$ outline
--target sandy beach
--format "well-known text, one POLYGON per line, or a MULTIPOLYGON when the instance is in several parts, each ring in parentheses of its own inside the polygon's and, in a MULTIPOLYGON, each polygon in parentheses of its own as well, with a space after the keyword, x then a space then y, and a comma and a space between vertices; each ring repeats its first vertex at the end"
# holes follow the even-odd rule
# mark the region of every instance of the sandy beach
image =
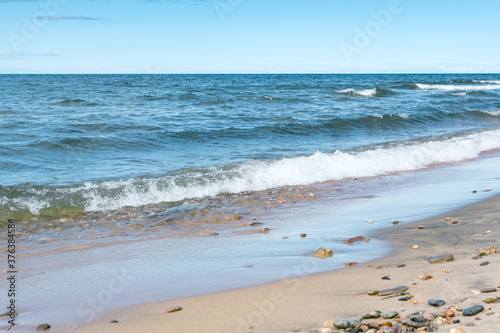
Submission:
MULTIPOLYGON (((393 251, 389 256, 372 262, 352 266, 337 271, 282 280, 271 284, 194 297, 178 299, 132 307, 104 314, 89 325, 79 328, 77 332, 271 332, 329 332, 342 331, 331 322, 341 319, 359 319, 364 315, 377 310, 384 314, 391 311, 398 311, 397 316, 391 319, 375 318, 362 320, 363 324, 390 321, 395 324, 398 319, 419 311, 424 311, 423 316, 434 322, 434 331, 448 332, 453 329, 462 329, 466 332, 497 332, 500 322, 500 302, 487 303, 482 300, 499 295, 500 282, 499 275, 500 256, 496 254, 478 256, 480 250, 499 246, 500 220, 500 196, 491 198, 430 219, 408 224, 395 224, 365 237, 387 241, 392 245, 393 251), (381 290, 407 285, 409 294, 392 297, 384 297, 366 294, 371 290, 381 290), (454 261, 431 264, 424 257, 452 253, 454 261), (433 320, 432 313, 443 312, 450 308, 456 312, 452 318, 433 320), (461 311, 475 305, 482 305, 485 309, 472 316, 464 316, 461 311), (427 304, 431 298, 445 301, 444 305, 436 307, 427 304), (411 297, 409 301, 398 300, 404 296, 411 297), (426 281, 421 278, 425 275, 431 275, 426 281), (167 312, 181 306, 179 311, 167 312), (489 292, 488 288, 496 288, 489 292)), ((294 269, 307 271, 307 267, 295 267, 294 269)), ((324 260, 318 259, 319 265, 324 260)))

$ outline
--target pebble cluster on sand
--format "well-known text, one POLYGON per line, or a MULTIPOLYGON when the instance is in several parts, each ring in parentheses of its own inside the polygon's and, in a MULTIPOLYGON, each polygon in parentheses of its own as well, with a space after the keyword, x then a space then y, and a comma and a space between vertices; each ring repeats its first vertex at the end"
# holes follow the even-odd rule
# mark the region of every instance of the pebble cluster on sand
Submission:
MULTIPOLYGON (((308 330, 297 330, 292 332, 323 333, 345 332, 356 333, 393 333, 416 332, 435 332, 439 330, 450 333, 465 333, 468 327, 481 325, 482 316, 499 316, 500 308, 500 297, 495 295, 483 298, 481 302, 467 302, 468 297, 464 297, 459 303, 464 304, 451 304, 446 300, 437 298, 416 301, 417 296, 412 294, 409 286, 402 285, 382 290, 374 289, 368 290, 363 294, 369 297, 379 297, 383 300, 396 298, 400 301, 408 303, 408 307, 398 310, 385 311, 375 310, 355 318, 342 318, 325 321, 320 329, 308 330)), ((446 253, 439 255, 424 257, 430 264, 438 264, 453 261, 453 254, 446 253)), ((496 247, 492 246, 479 250, 471 259, 478 259, 497 253, 496 247)), ((500 285, 495 287, 487 287, 477 290, 472 290, 470 294, 485 294, 499 292, 500 285)), ((433 275, 425 274, 419 277, 422 281, 433 279, 433 275)), ((362 240, 362 236, 347 240, 346 244, 362 240)), ((443 269, 441 273, 450 273, 450 270, 443 269)), ((385 276, 381 279, 390 280, 389 276, 385 276)), ((320 249, 320 255, 324 254, 324 249, 320 249)), ((396 267, 404 267, 403 264, 396 267)))

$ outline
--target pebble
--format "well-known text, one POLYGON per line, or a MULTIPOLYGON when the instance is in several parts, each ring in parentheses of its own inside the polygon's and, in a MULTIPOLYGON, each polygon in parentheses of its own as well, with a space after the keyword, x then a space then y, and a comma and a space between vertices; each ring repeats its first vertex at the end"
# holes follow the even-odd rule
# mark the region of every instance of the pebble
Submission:
POLYGON ((484 307, 481 305, 475 305, 470 307, 469 307, 463 310, 462 314, 465 316, 472 316, 477 314, 483 311, 484 311, 484 307))
POLYGON ((405 264, 399 264, 395 267, 400 268, 405 267, 405 264))
POLYGON ((345 242, 346 245, 350 245, 355 242, 364 241, 365 238, 362 236, 356 236, 358 237, 354 237, 347 240, 345 242))
POLYGON ((453 328, 449 330, 449 333, 464 333, 466 332, 462 329, 458 328, 453 328))
POLYGON ((365 314, 363 317, 362 315, 362 319, 376 319, 381 317, 382 316, 382 312, 377 310, 376 311, 372 311, 368 314, 365 314))
POLYGON ((356 319, 338 319, 334 321, 334 326, 339 329, 353 328, 360 324, 361 324, 361 319, 360 319, 354 318, 356 319))
POLYGON ((269 232, 269 228, 265 228, 258 231, 261 233, 268 233, 269 232))
POLYGON ((387 319, 391 319, 396 317, 400 314, 396 311, 390 311, 388 312, 387 312, 383 314, 383 318, 387 319))
POLYGON ((36 330, 39 331, 49 331, 51 328, 52 327, 48 324, 42 324, 38 326, 36 330))
POLYGON ((306 238, 307 235, 305 233, 301 233, 303 234, 300 234, 301 239, 302 238, 306 238))
POLYGON ((350 263, 346 263, 345 266, 348 267, 356 266, 358 263, 356 262, 348 262, 350 263))
POLYGON ((426 274, 421 277, 421 278, 423 281, 428 280, 434 278, 432 275, 426 274))
POLYGON ((334 253, 332 250, 324 248, 321 248, 315 251, 314 252, 312 256, 315 257, 322 259, 325 259, 329 257, 332 257, 334 253))
POLYGON ((433 264, 446 262, 451 261, 453 261, 453 254, 442 254, 440 255, 423 257, 430 263, 433 264))
POLYGON ((369 220, 368 223, 373 223, 374 221, 373 220, 369 220))
POLYGON ((487 261, 486 261, 481 263, 480 262, 479 266, 485 266, 489 264, 491 262, 487 261))
POLYGON ((173 308, 171 308, 171 309, 167 311, 167 313, 171 313, 175 312, 180 311, 183 309, 181 306, 177 306, 173 308))
POLYGON ((111 320, 110 323, 119 323, 119 321, 117 320, 111 320))
POLYGON ((410 288, 407 286, 398 286, 398 287, 387 289, 385 289, 383 290, 378 293, 379 296, 385 296, 397 294, 402 293, 408 290, 410 288))
POLYGON ((413 244, 412 249, 419 249, 419 245, 414 245, 413 244))
POLYGON ((373 295, 371 296, 376 295, 380 294, 379 293, 379 290, 377 289, 371 289, 373 290, 370 290, 366 293, 369 295, 373 295))
POLYGON ((381 278, 384 280, 390 280, 390 277, 389 276, 385 276, 381 278))
POLYGON ((435 307, 439 307, 443 305, 445 305, 445 301, 440 299, 430 299, 428 302, 428 304, 435 307))
POLYGON ((398 301, 410 301, 411 299, 411 297, 401 297, 403 298, 399 298, 398 301))
POLYGON ((393 221, 393 225, 395 225, 399 224, 399 221, 393 221))
POLYGON ((500 298, 496 296, 491 296, 493 297, 489 297, 483 300, 483 302, 487 303, 488 304, 496 303, 500 301, 500 298))
POLYGON ((418 226, 417 229, 426 229, 426 227, 424 226, 418 226))
POLYGON ((496 292, 497 290, 498 289, 493 287, 491 288, 485 288, 480 290, 482 294, 483 293, 496 292))

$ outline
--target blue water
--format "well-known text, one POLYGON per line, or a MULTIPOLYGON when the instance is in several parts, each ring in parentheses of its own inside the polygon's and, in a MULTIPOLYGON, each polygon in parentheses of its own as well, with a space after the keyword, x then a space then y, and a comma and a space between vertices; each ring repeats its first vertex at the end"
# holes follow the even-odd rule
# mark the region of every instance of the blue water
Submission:
POLYGON ((500 74, 449 74, 415 75, 396 74, 392 75, 1 75, 0 81, 0 216, 19 210, 28 210, 33 214, 46 207, 79 206, 87 212, 213 196, 221 193, 268 189, 283 186, 379 175, 425 168, 433 165, 476 158, 481 152, 500 148, 500 74))

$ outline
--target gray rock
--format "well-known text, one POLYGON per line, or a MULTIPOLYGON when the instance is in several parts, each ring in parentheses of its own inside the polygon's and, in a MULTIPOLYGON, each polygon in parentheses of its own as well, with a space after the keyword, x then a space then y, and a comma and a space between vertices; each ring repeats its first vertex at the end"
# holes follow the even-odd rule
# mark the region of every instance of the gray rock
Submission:
POLYGON ((445 301, 440 299, 430 299, 428 302, 428 304, 435 307, 439 307, 443 305, 445 305, 445 301))
POLYGON ((469 307, 463 310, 462 314, 465 316, 472 316, 477 314, 483 311, 484 311, 484 307, 481 305, 475 305, 470 307, 469 307))
POLYGON ((394 318, 398 316, 400 314, 396 311, 390 311, 388 312, 387 312, 383 314, 383 318, 388 319, 394 318))
POLYGON ((378 295, 379 296, 387 296, 402 293, 408 290, 410 288, 407 286, 398 286, 398 287, 387 289, 385 289, 379 292, 378 295))
POLYGON ((338 319, 334 321, 334 326, 339 329, 342 329, 353 328, 359 324, 361 323, 361 319, 338 319))

